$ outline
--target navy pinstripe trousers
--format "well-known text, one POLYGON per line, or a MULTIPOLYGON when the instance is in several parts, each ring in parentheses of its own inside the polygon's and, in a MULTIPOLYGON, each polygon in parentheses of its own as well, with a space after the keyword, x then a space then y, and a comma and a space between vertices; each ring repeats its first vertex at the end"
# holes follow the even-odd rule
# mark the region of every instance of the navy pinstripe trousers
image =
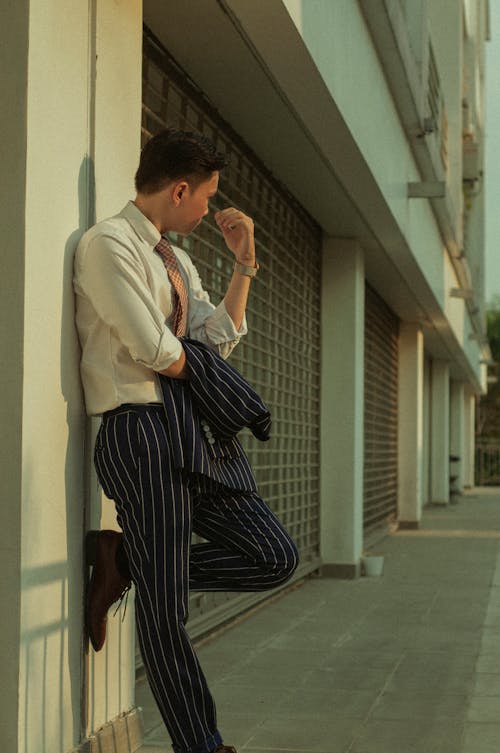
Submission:
POLYGON ((162 405, 134 406, 122 407, 105 416, 97 437, 94 456, 97 473, 106 496, 114 500, 136 591, 136 621, 139 644, 151 688, 177 753, 210 753, 223 741, 217 727, 215 705, 186 630, 189 590, 218 591, 260 591, 280 585, 290 577, 299 562, 296 547, 283 526, 257 493, 232 490, 200 474, 189 474, 174 468, 169 447, 166 416, 162 405), (193 532, 203 537, 207 542, 190 545, 193 532))

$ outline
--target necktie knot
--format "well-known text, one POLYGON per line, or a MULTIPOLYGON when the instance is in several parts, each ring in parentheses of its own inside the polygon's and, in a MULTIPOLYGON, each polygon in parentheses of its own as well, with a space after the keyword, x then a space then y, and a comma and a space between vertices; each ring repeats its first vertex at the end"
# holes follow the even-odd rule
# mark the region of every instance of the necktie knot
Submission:
POLYGON ((163 262, 173 289, 173 328, 175 336, 182 336, 186 334, 187 310, 188 297, 185 285, 178 268, 177 259, 170 243, 166 238, 162 237, 155 247, 155 251, 161 256, 163 262))

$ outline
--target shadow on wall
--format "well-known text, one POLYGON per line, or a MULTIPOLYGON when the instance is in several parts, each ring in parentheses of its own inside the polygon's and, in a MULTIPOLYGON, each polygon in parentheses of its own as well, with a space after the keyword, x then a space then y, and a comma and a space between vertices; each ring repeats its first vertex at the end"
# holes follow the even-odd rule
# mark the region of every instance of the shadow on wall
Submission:
MULTIPOLYGON (((23 623, 29 626, 21 633, 21 675, 24 679, 24 686, 21 690, 24 706, 20 711, 23 727, 25 752, 62 753, 81 739, 86 719, 84 702, 85 672, 83 633, 83 538, 85 521, 86 477, 85 445, 86 421, 79 372, 79 346, 74 322, 73 269, 74 252, 79 239, 92 220, 94 185, 92 161, 88 157, 83 160, 79 172, 77 188, 79 214, 77 227, 68 238, 64 247, 64 256, 55 249, 52 264, 63 263, 62 283, 60 358, 60 387, 66 404, 67 442, 65 461, 65 478, 66 558, 43 565, 24 568, 22 574, 23 623)), ((27 496, 31 493, 27 483, 31 477, 29 458, 24 458, 23 471, 27 496)), ((53 512, 58 518, 64 514, 60 500, 54 499, 53 512)), ((54 466, 59 467, 61 458, 54 458, 54 466)))
MULTIPOLYGON (((86 229, 95 223, 94 197, 95 193, 93 161, 87 156, 81 163, 77 185, 79 213, 78 226, 68 237, 64 248, 60 348, 60 384, 66 406, 67 440, 65 462, 65 478, 66 558, 49 564, 24 569, 22 575, 23 605, 31 625, 21 634, 21 661, 25 686, 21 691, 24 705, 21 711, 25 751, 41 753, 63 753, 86 738, 89 727, 89 687, 93 714, 97 708, 105 721, 114 710, 118 693, 118 708, 122 708, 121 677, 124 651, 128 657, 130 639, 120 622, 115 627, 116 638, 113 642, 112 660, 119 668, 118 690, 107 687, 108 679, 101 666, 94 668, 95 656, 90 667, 88 642, 83 631, 84 588, 86 576, 83 552, 85 531, 92 527, 99 527, 101 516, 101 497, 92 463, 93 439, 98 421, 87 419, 79 371, 80 351, 75 324, 75 302, 73 288, 73 265, 76 246, 86 229)), ((108 666, 108 646, 101 659, 103 668, 108 666)), ((25 478, 30 478, 29 462, 25 461, 24 470, 25 478)), ((63 514, 55 499, 56 514, 63 514)))
POLYGON ((89 443, 90 423, 86 417, 84 400, 79 371, 80 350, 75 323, 75 301, 73 287, 73 266, 76 247, 83 233, 95 223, 95 177, 93 160, 87 155, 81 162, 77 184, 79 215, 78 226, 68 238, 64 248, 62 302, 60 371, 61 387, 67 409, 68 438, 65 463, 65 490, 66 498, 68 599, 67 607, 70 618, 68 633, 68 655, 70 680, 71 706, 74 734, 78 739, 73 740, 74 745, 85 737, 87 722, 86 688, 88 672, 87 649, 83 628, 83 611, 85 578, 83 549, 84 535, 88 525, 88 505, 91 461, 89 443))
MULTIPOLYGON (((68 567, 66 562, 60 561, 46 566, 30 568, 23 571, 23 590, 28 596, 31 589, 50 595, 50 600, 53 604, 58 593, 60 618, 49 623, 41 624, 30 630, 23 632, 21 637, 22 647, 21 663, 24 667, 25 686, 24 691, 24 709, 20 709, 24 724, 24 741, 26 751, 34 748, 41 753, 55 753, 53 746, 56 735, 59 742, 58 750, 63 751, 66 734, 64 708, 67 703, 63 679, 67 657, 65 647, 68 633, 69 611, 68 567), (35 676, 42 691, 35 705, 32 684, 35 676), (56 687, 49 687, 49 681, 57 676, 59 680, 56 687), (33 728, 36 729, 36 742, 29 736, 33 734, 33 728)), ((71 703, 74 703, 75 693, 71 690, 71 703)))
MULTIPOLYGON (((92 732, 127 707, 122 696, 122 687, 129 685, 123 674, 134 671, 133 665, 129 669, 130 636, 131 624, 122 623, 123 605, 110 628, 113 635, 98 658, 92 651, 89 657, 87 644, 82 641, 83 629, 75 629, 76 615, 82 615, 82 581, 72 576, 68 562, 62 560, 48 565, 26 568, 23 572, 23 600, 28 609, 37 612, 38 624, 21 634, 21 664, 23 668, 24 686, 21 692, 24 705, 20 710, 23 726, 24 751, 40 753, 64 753, 85 739, 88 730, 79 730, 80 725, 86 724, 92 732), (71 593, 78 602, 76 614, 71 611, 71 593), (49 619, 44 619, 43 606, 48 605, 49 619), (90 697, 91 717, 87 711, 87 697, 90 697), (117 667, 117 676, 108 669, 117 667), (40 608, 40 593, 44 599, 40 608), (88 672, 89 659, 92 667, 88 672)), ((129 608, 134 611, 133 596, 129 608)))

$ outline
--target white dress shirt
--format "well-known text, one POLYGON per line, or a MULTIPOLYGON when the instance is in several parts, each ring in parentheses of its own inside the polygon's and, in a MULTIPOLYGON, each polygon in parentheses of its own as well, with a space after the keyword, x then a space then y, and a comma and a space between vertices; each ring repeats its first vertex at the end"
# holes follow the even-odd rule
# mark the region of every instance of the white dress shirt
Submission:
MULTIPOLYGON (((133 203, 129 202, 119 214, 95 225, 82 236, 75 253, 74 286, 76 297, 76 322, 82 350, 81 373, 88 415, 97 415, 126 403, 162 402, 155 372, 166 369, 180 358, 182 346, 169 327, 172 319, 172 287, 162 260, 154 248, 160 239, 160 233, 133 203)), ((179 269, 188 293, 187 335, 209 345, 225 359, 247 330, 245 319, 238 331, 221 300, 217 307, 211 303, 193 263, 183 249, 173 246, 179 269)))

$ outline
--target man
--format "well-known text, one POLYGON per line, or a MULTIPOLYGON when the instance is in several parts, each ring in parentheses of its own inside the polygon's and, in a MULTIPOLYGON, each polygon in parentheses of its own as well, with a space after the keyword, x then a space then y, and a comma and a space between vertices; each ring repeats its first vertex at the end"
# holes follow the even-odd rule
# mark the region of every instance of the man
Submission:
MULTIPOLYGON (((188 255, 163 237, 169 230, 185 236, 195 229, 208 212, 208 200, 216 195, 219 173, 226 161, 208 140, 195 134, 170 129, 157 134, 144 146, 136 176, 137 196, 119 214, 94 226, 81 238, 75 258, 76 319, 82 347, 81 371, 88 414, 104 416, 95 449, 96 468, 106 494, 114 500, 119 524, 123 530, 124 554, 119 533, 99 538, 101 563, 110 571, 111 591, 127 584, 128 568, 135 585, 137 633, 147 676, 177 753, 229 753, 216 724, 215 706, 185 628, 189 590, 228 590, 260 590, 285 582, 297 567, 297 551, 287 532, 255 491, 233 489, 201 474, 181 472, 171 462, 169 431, 158 374, 177 380, 190 379, 182 335, 207 345, 225 359, 246 332, 245 309, 251 282, 257 271, 252 219, 233 207, 215 213, 215 220, 236 263, 224 299, 215 307, 202 287, 198 274, 188 255), (206 543, 191 546, 192 531, 206 538, 206 543)), ((209 425, 202 440, 212 442, 209 425)))

